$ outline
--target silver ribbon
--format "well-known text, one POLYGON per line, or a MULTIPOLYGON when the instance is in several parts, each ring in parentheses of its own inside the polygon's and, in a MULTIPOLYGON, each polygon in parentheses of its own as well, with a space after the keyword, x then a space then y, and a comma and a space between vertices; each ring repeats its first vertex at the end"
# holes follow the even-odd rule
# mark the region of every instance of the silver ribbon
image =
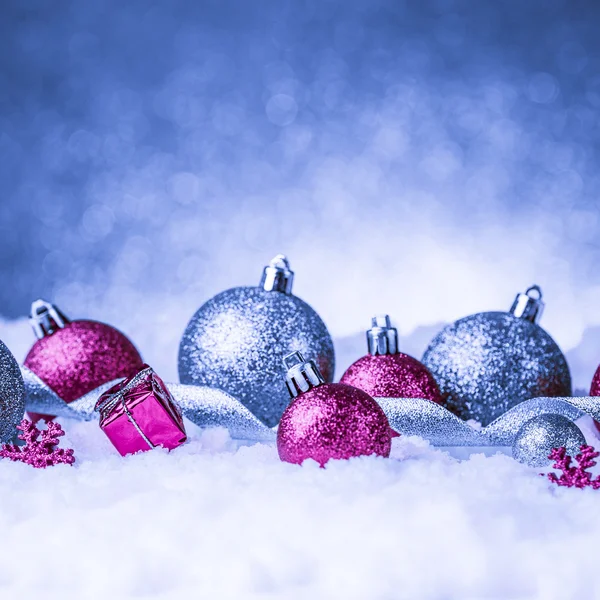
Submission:
MULTIPOLYGON (((527 420, 542 414, 559 414, 573 421, 586 414, 600 422, 600 397, 554 397, 530 399, 515 406, 487 426, 479 430, 472 427, 442 406, 424 399, 406 398, 376 398, 388 418, 391 427, 400 434, 420 436, 436 446, 511 446, 516 433, 527 420)), ((168 388, 186 418, 201 427, 223 427, 229 430, 231 437, 235 439, 258 441, 275 441, 276 429, 267 427, 234 397, 218 389, 173 383, 166 383, 168 388)), ((121 380, 117 380, 106 384, 67 405, 33 373, 25 367, 21 367, 26 389, 26 409, 34 412, 51 414, 83 420, 94 419, 94 407, 101 394, 121 380)))

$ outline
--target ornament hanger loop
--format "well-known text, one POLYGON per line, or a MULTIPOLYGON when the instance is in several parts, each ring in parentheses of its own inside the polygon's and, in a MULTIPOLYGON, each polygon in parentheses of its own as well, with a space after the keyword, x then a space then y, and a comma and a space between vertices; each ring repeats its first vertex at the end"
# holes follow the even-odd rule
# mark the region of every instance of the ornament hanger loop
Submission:
POLYGON ((37 338, 40 339, 52 334, 58 330, 64 328, 66 324, 70 323, 69 319, 54 305, 42 299, 38 299, 31 304, 30 323, 37 338))
POLYGON ((294 274, 291 270, 288 259, 282 254, 278 254, 270 261, 269 265, 264 268, 259 288, 260 287, 266 291, 276 291, 288 294, 291 294, 294 274))
POLYGON ((533 299, 540 300, 542 299, 542 292, 541 287, 535 284, 531 286, 526 290, 526 295, 533 299), (530 292, 534 292, 537 293, 537 296, 532 295, 530 292))
POLYGON ((367 330, 367 342, 369 354, 374 355, 396 354, 398 351, 398 336, 397 329, 392 327, 389 315, 378 315, 372 318, 372 325, 371 329, 367 330))
POLYGON ((516 317, 525 319, 533 323, 537 323, 544 309, 545 304, 542 300, 542 293, 541 288, 537 285, 533 285, 528 288, 524 294, 522 293, 517 295, 509 312, 516 317))
POLYGON ((312 388, 325 383, 325 381, 320 372, 315 362, 311 360, 306 361, 300 352, 293 352, 283 357, 283 363, 287 370, 286 379, 286 384, 291 397, 294 398, 312 388))

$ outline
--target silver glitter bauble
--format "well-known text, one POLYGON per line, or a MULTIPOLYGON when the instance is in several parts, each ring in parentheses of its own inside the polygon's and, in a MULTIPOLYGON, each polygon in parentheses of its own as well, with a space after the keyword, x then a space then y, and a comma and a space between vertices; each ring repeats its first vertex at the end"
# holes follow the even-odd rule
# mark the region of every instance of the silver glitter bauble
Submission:
POLYGON ((204 304, 191 319, 182 337, 179 350, 179 378, 182 383, 218 388, 232 395, 269 427, 276 425, 289 401, 282 358, 294 350, 316 362, 327 383, 333 380, 335 363, 333 343, 325 325, 319 316, 308 304, 291 294, 293 274, 285 257, 278 254, 265 269, 260 287, 239 287, 222 292, 204 304))
POLYGON ((429 368, 439 384, 445 406, 463 419, 474 419, 486 425, 515 405, 529 398, 571 395, 571 377, 565 357, 553 339, 535 322, 542 312, 541 290, 536 285, 523 294, 519 294, 509 312, 489 312, 476 314, 462 319, 443 329, 434 339, 424 354, 422 362, 429 368))
POLYGON ((563 416, 555 414, 544 414, 531 419, 524 424, 517 433, 513 443, 512 451, 513 457, 520 462, 533 467, 541 467, 551 464, 552 460, 547 457, 553 448, 565 447, 568 454, 574 456, 579 453, 581 446, 587 442, 580 429, 570 420, 563 416))
POLYGON ((3 342, 0 341, 0 441, 6 442, 15 438, 16 432, 15 427, 22 419, 24 415, 25 405, 25 389, 23 380, 18 363, 3 342))

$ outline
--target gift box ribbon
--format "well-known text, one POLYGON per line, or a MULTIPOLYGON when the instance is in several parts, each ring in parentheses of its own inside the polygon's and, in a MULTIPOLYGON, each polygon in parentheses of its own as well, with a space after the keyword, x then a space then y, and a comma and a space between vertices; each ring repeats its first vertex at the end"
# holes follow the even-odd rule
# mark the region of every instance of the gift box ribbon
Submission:
POLYGON ((99 412, 103 417, 110 414, 114 409, 120 403, 126 416, 144 441, 151 448, 156 447, 146 435, 135 419, 128 407, 125 397, 128 392, 135 388, 145 380, 148 376, 152 376, 153 372, 152 368, 148 367, 139 372, 133 377, 115 393, 109 394, 100 402, 95 405, 95 410, 99 412))

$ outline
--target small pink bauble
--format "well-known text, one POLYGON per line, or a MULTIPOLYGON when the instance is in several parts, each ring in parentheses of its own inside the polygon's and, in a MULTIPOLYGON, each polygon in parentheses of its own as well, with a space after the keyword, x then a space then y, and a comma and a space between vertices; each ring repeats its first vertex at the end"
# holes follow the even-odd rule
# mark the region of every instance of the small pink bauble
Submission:
POLYGON ((600 366, 599 366, 596 371, 593 378, 591 385, 590 392, 590 396, 600 396, 600 366))
POLYGON ((361 389, 373 397, 406 398, 422 398, 441 403, 441 396, 439 388, 434 378, 427 368, 416 359, 406 354, 399 352, 395 354, 379 355, 365 355, 350 366, 341 378, 340 382, 361 389))
MULTIPOLYGON (((118 330, 104 323, 86 320, 70 321, 65 319, 62 326, 54 327, 35 342, 24 361, 24 365, 32 371, 60 397, 68 403, 77 399, 101 385, 115 379, 127 377, 141 370, 144 364, 140 354, 130 340, 118 330)), ((36 418, 48 418, 51 416, 31 414, 36 418)))
POLYGON ((378 404, 365 392, 345 384, 321 384, 301 394, 293 400, 284 412, 278 427, 277 442, 279 455, 282 461, 298 464, 310 458, 316 461, 322 466, 330 459, 346 459, 358 456, 374 454, 385 457, 389 457, 391 446, 391 437, 398 435, 391 430, 386 416, 378 404))
POLYGON ((427 368, 415 358, 398 351, 398 333, 396 328, 392 326, 388 315, 377 315, 372 320, 372 326, 366 333, 369 354, 361 358, 351 365, 341 378, 341 382, 358 388, 375 398, 424 398, 440 404, 442 400, 440 390, 433 376, 427 368))

